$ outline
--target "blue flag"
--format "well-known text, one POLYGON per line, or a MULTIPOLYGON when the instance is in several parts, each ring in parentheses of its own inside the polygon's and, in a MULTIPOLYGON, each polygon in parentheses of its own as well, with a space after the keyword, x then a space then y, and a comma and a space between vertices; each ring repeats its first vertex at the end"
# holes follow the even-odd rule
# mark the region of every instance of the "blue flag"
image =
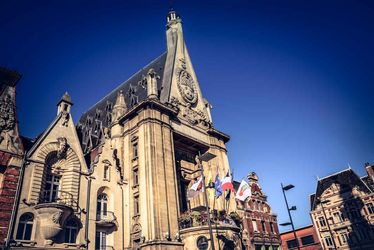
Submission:
POLYGON ((218 174, 216 175, 215 184, 215 195, 217 198, 221 196, 223 192, 222 190, 221 183, 220 179, 218 174))

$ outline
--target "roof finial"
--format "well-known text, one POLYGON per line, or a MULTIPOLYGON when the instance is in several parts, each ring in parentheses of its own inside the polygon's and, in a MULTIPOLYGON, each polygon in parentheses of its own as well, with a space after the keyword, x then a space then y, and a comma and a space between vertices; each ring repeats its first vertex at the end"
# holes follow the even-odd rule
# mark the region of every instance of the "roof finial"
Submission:
POLYGON ((180 16, 177 12, 172 9, 171 8, 167 16, 167 26, 171 26, 169 25, 176 23, 181 22, 181 20, 180 16))

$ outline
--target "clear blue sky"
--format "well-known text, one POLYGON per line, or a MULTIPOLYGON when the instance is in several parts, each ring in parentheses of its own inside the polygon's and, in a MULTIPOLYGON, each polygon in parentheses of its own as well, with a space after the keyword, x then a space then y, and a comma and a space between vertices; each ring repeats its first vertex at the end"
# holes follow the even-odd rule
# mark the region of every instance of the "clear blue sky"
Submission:
MULTIPOLYGON (((374 4, 371 0, 333 1, 266 1, 176 1, 174 8, 182 15, 185 37, 204 96, 214 105, 213 116, 215 127, 231 135, 232 139, 228 144, 230 164, 236 179, 241 179, 251 171, 257 172, 274 211, 279 215, 278 222, 288 221, 279 183, 292 183, 297 187, 289 193, 289 202, 299 208, 294 217, 296 227, 310 223, 308 211, 308 195, 316 189, 316 176, 322 177, 345 168, 350 164, 360 175, 364 175, 363 166, 364 162, 374 162, 374 111, 373 107, 374 79, 374 4)), ((169 6, 167 1, 0 1, 0 65, 19 71, 24 75, 18 87, 18 112, 21 131, 23 135, 34 137, 47 127, 55 115, 57 102, 65 90, 69 91, 75 104, 73 114, 76 122, 84 111, 111 90, 165 50, 165 19, 169 6)))

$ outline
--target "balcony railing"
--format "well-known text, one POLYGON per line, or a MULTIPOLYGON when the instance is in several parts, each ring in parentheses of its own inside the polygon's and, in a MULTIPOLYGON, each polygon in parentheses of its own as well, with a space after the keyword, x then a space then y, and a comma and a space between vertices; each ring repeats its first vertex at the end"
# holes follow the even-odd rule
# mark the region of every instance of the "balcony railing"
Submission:
MULTIPOLYGON (((191 212, 187 212, 182 214, 179 219, 179 225, 180 229, 182 229, 200 226, 204 226, 208 225, 208 216, 206 212, 201 212, 193 211, 191 212)), ((224 213, 220 214, 216 214, 214 213, 212 214, 211 215, 211 223, 214 225, 222 225, 239 226, 240 222, 240 219, 235 215, 227 215, 224 213)))
POLYGON ((103 211, 96 214, 96 221, 98 224, 110 226, 114 225, 118 222, 117 221, 116 217, 113 212, 109 211, 105 211, 104 213, 103 211))
POLYGON ((71 207, 75 207, 77 204, 77 203, 74 199, 73 195, 71 193, 64 191, 60 191, 62 190, 54 191, 48 190, 42 192, 39 199, 39 203, 56 203, 64 205, 71 207))

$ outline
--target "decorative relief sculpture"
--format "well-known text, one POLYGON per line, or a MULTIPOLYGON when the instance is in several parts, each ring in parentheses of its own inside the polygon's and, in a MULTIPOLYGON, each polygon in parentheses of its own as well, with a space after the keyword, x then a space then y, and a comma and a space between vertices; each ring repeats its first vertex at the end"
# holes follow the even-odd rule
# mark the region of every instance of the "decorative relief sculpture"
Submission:
POLYGON ((186 68, 186 64, 184 59, 180 59, 181 65, 181 66, 177 71, 177 83, 178 89, 183 99, 183 100, 192 105, 196 103, 198 98, 197 90, 196 85, 190 73, 187 72, 186 68))
POLYGON ((211 124, 207 116, 204 112, 200 110, 195 111, 197 110, 192 109, 190 104, 185 105, 180 102, 177 98, 173 97, 172 96, 169 105, 170 106, 177 111, 182 111, 182 116, 192 125, 194 125, 201 124, 203 127, 208 128, 212 125, 211 124))
POLYGON ((59 211, 55 212, 52 216, 52 221, 56 224, 60 224, 60 220, 62 215, 62 211, 59 211))
POLYGON ((57 158, 58 160, 65 159, 66 157, 67 150, 68 148, 67 139, 65 137, 61 137, 59 138, 58 139, 58 143, 57 158))
POLYGON ((62 112, 62 126, 68 127, 68 124, 70 117, 69 113, 65 112, 62 112))
POLYGON ((4 140, 7 149, 13 152, 17 152, 19 149, 19 142, 17 137, 15 133, 16 118, 15 113, 15 107, 12 98, 11 94, 7 93, 0 101, 0 145, 4 140))

